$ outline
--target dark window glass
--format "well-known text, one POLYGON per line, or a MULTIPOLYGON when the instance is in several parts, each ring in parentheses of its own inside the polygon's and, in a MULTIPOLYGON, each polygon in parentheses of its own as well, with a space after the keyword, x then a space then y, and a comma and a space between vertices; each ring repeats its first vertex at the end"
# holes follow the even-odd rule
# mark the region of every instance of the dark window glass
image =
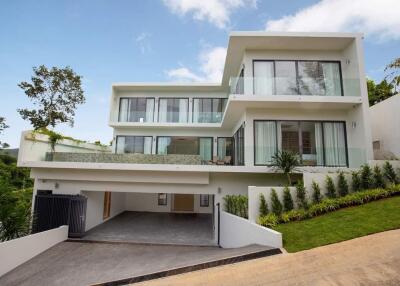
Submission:
POLYGON ((216 123, 221 122, 227 99, 223 98, 195 98, 193 101, 193 123, 216 123))
POLYGON ((167 205, 168 204, 167 195, 166 193, 158 193, 158 205, 163 206, 167 205))
POLYGON ((116 153, 123 154, 135 153, 146 154, 151 154, 152 144, 152 137, 150 136, 117 136, 116 153))
POLYGON ((234 159, 235 165, 244 165, 244 126, 242 125, 236 132, 234 135, 234 141, 235 147, 234 149, 235 153, 234 159))
POLYGON ((222 137, 219 137, 217 143, 217 150, 218 160, 223 161, 227 164, 233 164, 234 158, 234 141, 232 137, 220 138, 222 137))
POLYGON ((209 207, 209 195, 200 195, 200 207, 209 207))

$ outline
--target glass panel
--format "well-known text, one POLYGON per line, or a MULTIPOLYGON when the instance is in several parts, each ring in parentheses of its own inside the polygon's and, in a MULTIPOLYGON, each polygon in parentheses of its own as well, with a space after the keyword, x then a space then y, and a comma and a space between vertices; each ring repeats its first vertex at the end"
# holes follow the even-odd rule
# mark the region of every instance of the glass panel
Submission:
POLYGON ((197 137, 158 137, 157 154, 178 154, 199 155, 199 141, 197 137))
POLYGON ((116 149, 116 153, 118 154, 122 154, 124 153, 125 143, 125 137, 123 136, 117 136, 116 149))
POLYGON ((237 131, 234 135, 235 149, 234 148, 235 154, 234 158, 235 160, 235 165, 244 165, 244 129, 243 124, 237 131))
POLYGON ((217 150, 218 160, 223 161, 227 164, 229 165, 232 164, 233 160, 233 138, 229 137, 227 138, 218 138, 217 146, 217 150))
POLYGON ((216 123, 221 122, 226 102, 226 99, 216 98, 210 99, 212 98, 202 98, 204 99, 195 98, 193 101, 193 123, 216 123))
POLYGON ((336 122, 331 123, 327 122, 323 123, 324 140, 325 162, 326 166, 347 166, 346 157, 346 151, 345 128, 344 123, 336 122))
POLYGON ((276 61, 275 64, 276 87, 276 95, 294 95, 298 94, 296 74, 296 65, 295 61, 276 61))
POLYGON ((167 194, 165 193, 159 193, 158 196, 158 205, 167 205, 167 194))
POLYGON ((209 205, 209 195, 200 195, 200 207, 208 207, 209 205))
POLYGON ((308 166, 314 166, 319 165, 319 166, 323 165, 323 155, 322 140, 321 123, 309 122, 300 122, 301 132, 301 154, 302 164, 308 166))
POLYGON ((199 154, 201 157, 203 161, 207 162, 212 160, 212 142, 213 138, 200 138, 199 141, 199 154))
POLYGON ((145 122, 153 122, 154 120, 154 98, 148 98, 146 102, 146 115, 145 122))
POLYGON ((322 72, 320 65, 317 61, 299 61, 298 64, 299 84, 300 90, 300 94, 305 95, 325 95, 325 87, 322 72))
POLYGON ((152 144, 153 138, 151 137, 144 137, 144 152, 142 153, 147 154, 152 154, 152 144))
POLYGON ((321 64, 322 68, 322 72, 324 81, 325 89, 325 95, 330 96, 341 96, 342 94, 342 90, 340 74, 340 68, 339 63, 326 63, 322 62, 321 64))
POLYGON ((151 154, 152 137, 148 136, 145 137, 141 136, 117 136, 117 142, 116 153, 121 154, 135 153, 144 154, 151 154))
POLYGON ((171 138, 169 137, 158 137, 157 140, 157 154, 161 154, 163 155, 168 154, 168 147, 171 141, 171 138))
POLYGON ((244 94, 244 69, 242 69, 239 76, 237 81, 236 83, 235 94, 244 94))
POLYGON ((284 151, 288 151, 292 152, 296 154, 300 154, 300 149, 299 122, 295 121, 281 121, 280 124, 280 134, 281 132, 280 141, 280 149, 284 151))
POLYGON ((255 127, 255 164, 262 165, 267 164, 271 164, 273 157, 277 151, 277 135, 276 122, 272 121, 254 121, 255 127))
POLYGON ((274 90, 274 62, 270 61, 254 61, 254 94, 263 95, 272 95, 275 93, 274 90))
POLYGON ((171 98, 167 99, 160 99, 159 102, 159 122, 176 122, 183 123, 187 122, 188 118, 188 100, 187 98, 183 99, 175 98, 171 98))

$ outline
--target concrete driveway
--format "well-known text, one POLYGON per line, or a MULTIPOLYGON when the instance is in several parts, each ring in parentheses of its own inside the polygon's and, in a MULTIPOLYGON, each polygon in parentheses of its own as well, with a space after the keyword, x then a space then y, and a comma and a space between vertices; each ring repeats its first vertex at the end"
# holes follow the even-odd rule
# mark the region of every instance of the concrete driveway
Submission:
POLYGON ((213 233, 213 218, 211 214, 199 214, 140 212, 127 211, 115 217, 88 231, 83 238, 83 240, 129 242, 163 244, 192 245, 215 245, 213 233))
POLYGON ((5 286, 16 285, 20 286, 57 285, 70 286, 89 285, 123 279, 186 266, 194 265, 207 262, 270 249, 262 246, 252 246, 236 249, 223 249, 216 247, 142 245, 122 243, 93 243, 71 242, 62 242, 39 255, 0 278, 0 285, 5 286))
POLYGON ((313 249, 292 254, 287 254, 258 259, 189 273, 150 281, 146 283, 134 284, 151 286, 172 285, 176 286, 185 285, 216 285, 220 286, 253 285, 356 285, 364 286, 371 285, 400 285, 400 230, 393 230, 313 249))

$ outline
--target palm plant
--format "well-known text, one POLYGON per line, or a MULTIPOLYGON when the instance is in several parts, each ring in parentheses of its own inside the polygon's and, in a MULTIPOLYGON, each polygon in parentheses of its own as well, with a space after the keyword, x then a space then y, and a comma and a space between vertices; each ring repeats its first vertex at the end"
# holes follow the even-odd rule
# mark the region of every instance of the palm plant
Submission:
POLYGON ((291 178, 290 174, 296 169, 296 167, 300 165, 300 162, 298 154, 289 151, 281 150, 283 151, 278 151, 272 158, 272 163, 274 167, 283 172, 286 176, 288 181, 288 185, 291 186, 292 184, 291 178))

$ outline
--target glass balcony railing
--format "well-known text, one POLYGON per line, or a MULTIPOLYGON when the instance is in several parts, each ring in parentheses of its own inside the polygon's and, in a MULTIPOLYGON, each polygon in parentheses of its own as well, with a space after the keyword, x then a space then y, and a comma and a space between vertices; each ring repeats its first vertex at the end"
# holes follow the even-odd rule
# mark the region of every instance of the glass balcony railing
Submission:
POLYGON ((193 123, 219 123, 222 121, 223 113, 224 112, 196 112, 194 113, 193 114, 193 123))
POLYGON ((338 79, 302 77, 298 79, 286 77, 231 77, 230 82, 230 94, 247 95, 274 96, 279 95, 330 96, 360 96, 360 79, 338 79))

